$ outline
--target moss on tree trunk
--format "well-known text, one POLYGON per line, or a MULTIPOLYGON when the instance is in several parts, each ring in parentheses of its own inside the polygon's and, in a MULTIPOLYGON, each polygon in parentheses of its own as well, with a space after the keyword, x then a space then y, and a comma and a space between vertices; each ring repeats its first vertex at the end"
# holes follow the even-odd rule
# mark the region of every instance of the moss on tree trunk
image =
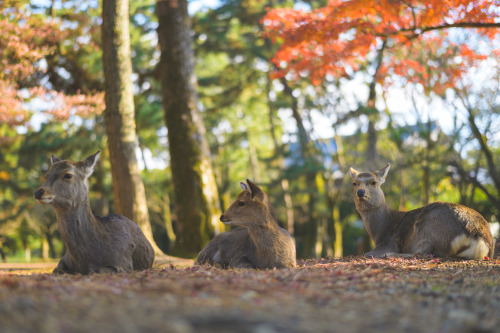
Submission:
POLYGON ((129 5, 128 0, 105 0, 103 4, 103 21, 102 25, 103 63, 105 82, 105 98, 106 108, 105 112, 106 130, 108 138, 113 186, 114 204, 116 212, 129 218, 139 225, 157 253, 161 253, 153 239, 146 200, 145 191, 135 153, 137 145, 134 104, 131 79, 132 67, 130 53, 129 26, 129 5))
POLYGON ((177 220, 176 228, 177 234, 174 253, 178 255, 189 256, 197 254, 208 240, 214 235, 214 229, 219 226, 218 217, 220 213, 218 206, 218 194, 209 154, 208 144, 205 137, 205 129, 198 110, 197 85, 194 73, 194 56, 190 31, 190 21, 187 9, 187 1, 183 0, 174 1, 158 1, 156 8, 159 23, 158 32, 161 54, 159 71, 161 76, 163 100, 170 152, 172 176, 174 188, 174 198, 177 220))

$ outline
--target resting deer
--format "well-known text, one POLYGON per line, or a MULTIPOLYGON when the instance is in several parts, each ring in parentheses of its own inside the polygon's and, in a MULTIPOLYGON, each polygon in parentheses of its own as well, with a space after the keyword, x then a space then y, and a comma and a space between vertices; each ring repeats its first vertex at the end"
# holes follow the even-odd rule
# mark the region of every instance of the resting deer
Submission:
POLYGON ((119 215, 112 215, 105 217, 94 216, 90 208, 88 182, 88 178, 92 173, 100 152, 94 154, 79 162, 73 162, 57 158, 52 155, 51 161, 52 165, 45 177, 45 183, 35 191, 35 197, 40 203, 53 205, 56 213, 59 231, 66 248, 66 252, 52 274, 70 273, 74 274, 78 273, 83 274, 106 272, 128 272, 134 270, 141 270, 151 268, 154 260, 154 252, 151 245, 137 225, 126 217, 119 215))
POLYGON ((436 202, 408 212, 394 211, 386 205, 384 195, 380 187, 384 182, 390 167, 388 163, 383 169, 370 173, 365 172, 361 173, 350 167, 350 174, 353 180, 355 206, 362 218, 365 227, 370 236, 375 243, 375 249, 364 255, 368 257, 401 256, 410 256, 410 254, 432 255, 440 257, 452 256, 468 259, 482 259, 486 256, 493 257, 494 243, 488 222, 476 211, 458 204, 443 202, 436 202), (403 253, 403 255, 396 255, 396 253, 403 253))
POLYGON ((259 269, 295 267, 296 263, 296 253, 294 241, 287 231, 278 226, 273 210, 265 193, 256 185, 247 179, 247 184, 240 183, 243 190, 237 198, 220 218, 221 222, 227 225, 235 225, 240 227, 233 230, 219 234, 213 238, 199 254, 196 260, 196 264, 208 264, 225 268, 229 267, 240 268, 255 268, 259 269))

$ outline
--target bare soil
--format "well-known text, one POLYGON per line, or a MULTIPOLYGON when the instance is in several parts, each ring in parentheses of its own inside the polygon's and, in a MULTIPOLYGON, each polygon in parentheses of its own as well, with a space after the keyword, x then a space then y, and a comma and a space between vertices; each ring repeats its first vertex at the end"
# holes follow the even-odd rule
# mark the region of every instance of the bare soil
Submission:
POLYGON ((361 256, 348 258, 301 261, 296 269, 273 270, 221 269, 210 267, 191 266, 191 261, 159 260, 154 268, 148 271, 111 275, 105 274, 85 276, 77 275, 53 276, 49 274, 51 267, 12 271, 6 266, 0 273, 0 332, 167 332, 180 333, 203 332, 249 332, 262 333, 285 332, 500 332, 500 260, 478 261, 462 261, 447 259, 366 259, 361 256))

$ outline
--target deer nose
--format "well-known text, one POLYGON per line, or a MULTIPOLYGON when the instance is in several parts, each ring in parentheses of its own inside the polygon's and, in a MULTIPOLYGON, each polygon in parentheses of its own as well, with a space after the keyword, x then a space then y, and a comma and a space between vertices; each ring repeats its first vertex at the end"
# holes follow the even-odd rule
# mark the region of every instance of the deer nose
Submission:
POLYGON ((40 200, 42 197, 44 193, 44 190, 42 189, 37 189, 39 190, 35 191, 34 196, 36 199, 40 200))
POLYGON ((365 195, 365 190, 361 190, 361 189, 357 191, 357 196, 360 197, 364 197, 365 195))
POLYGON ((223 222, 224 215, 221 215, 220 217, 220 221, 223 222))

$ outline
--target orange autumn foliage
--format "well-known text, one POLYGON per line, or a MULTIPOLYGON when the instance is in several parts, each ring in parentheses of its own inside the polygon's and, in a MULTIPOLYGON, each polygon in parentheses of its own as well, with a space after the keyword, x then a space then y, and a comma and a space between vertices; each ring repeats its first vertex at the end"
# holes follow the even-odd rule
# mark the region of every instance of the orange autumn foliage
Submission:
POLYGON ((0 123, 6 123, 10 125, 20 125, 26 123, 30 117, 32 107, 27 107, 26 103, 32 101, 38 104, 35 108, 48 114, 57 120, 65 120, 71 115, 88 116, 92 113, 101 113, 104 109, 104 93, 99 93, 88 95, 79 94, 73 95, 68 95, 40 85, 37 79, 44 75, 44 69, 41 62, 45 57, 53 53, 58 42, 63 41, 66 37, 65 31, 60 28, 59 24, 36 15, 24 12, 22 7, 0 8, 0 123))
POLYGON ((445 31, 451 28, 471 28, 478 34, 492 40, 500 31, 500 23, 494 21, 498 14, 498 6, 487 0, 475 0, 471 1, 455 0, 330 0, 327 6, 310 11, 287 9, 271 9, 262 20, 266 37, 281 44, 272 61, 279 67, 274 76, 279 77, 289 73, 297 77, 306 73, 313 84, 319 84, 324 80, 326 75, 347 76, 350 72, 355 71, 384 46, 384 58, 376 79, 381 83, 390 84, 392 80, 389 75, 401 76, 413 82, 428 83, 433 73, 429 72, 429 68, 440 69, 422 57, 427 50, 436 54, 447 48, 459 48, 464 63, 449 66, 445 85, 450 85, 471 67, 486 57, 464 44, 458 45, 453 43, 445 31))

